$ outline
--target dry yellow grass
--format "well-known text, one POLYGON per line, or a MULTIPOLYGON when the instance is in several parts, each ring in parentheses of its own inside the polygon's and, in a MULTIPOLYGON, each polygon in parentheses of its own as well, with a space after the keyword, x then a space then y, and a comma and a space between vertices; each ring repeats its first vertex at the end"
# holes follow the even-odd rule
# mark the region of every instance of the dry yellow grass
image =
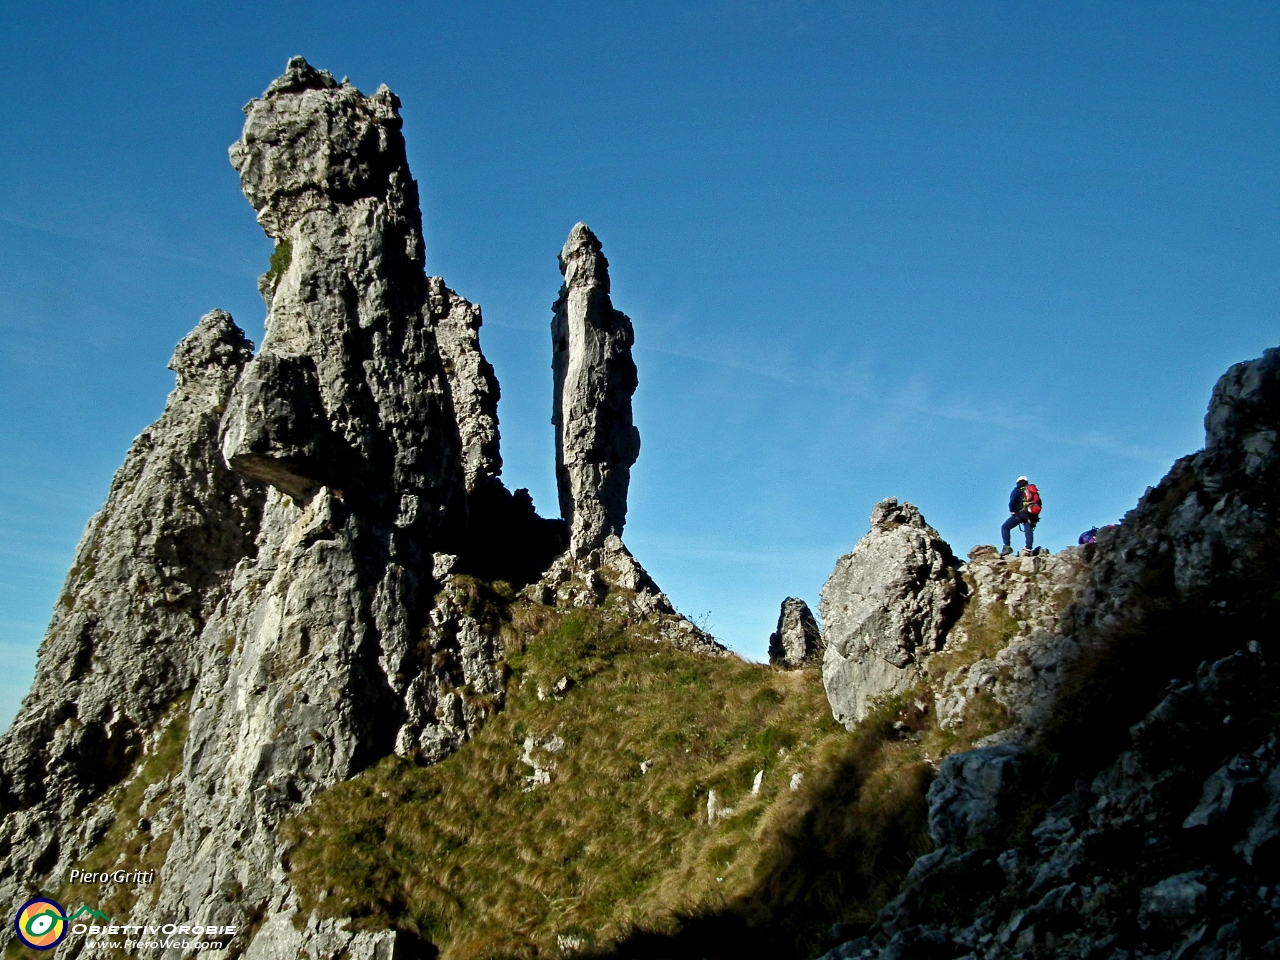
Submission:
POLYGON ((870 920, 916 857, 927 850, 924 795, 931 775, 914 732, 895 731, 893 722, 912 709, 906 699, 887 702, 853 734, 833 723, 817 670, 787 672, 761 665, 682 652, 648 638, 647 626, 614 622, 606 611, 516 608, 509 626, 511 676, 507 704, 460 752, 436 766, 420 768, 394 757, 321 795, 310 809, 285 825, 291 874, 305 908, 373 929, 396 925, 432 941, 446 960, 562 955, 570 942, 579 950, 641 956, 702 939, 727 949, 738 941, 785 956, 813 955, 834 920, 870 920), (550 782, 533 787, 521 756, 527 737, 543 743, 555 735, 565 743, 559 752, 534 751, 554 764, 550 782), (562 699, 541 698, 563 676, 572 682, 562 699), (708 794, 733 812, 708 820, 708 794))
MULTIPOLYGON (((928 685, 884 702, 851 734, 833 722, 817 669, 794 671, 685 652, 654 640, 653 624, 628 622, 614 612, 513 604, 507 587, 467 581, 468 611, 506 636, 510 674, 506 704, 460 752, 434 767, 419 767, 393 756, 321 794, 309 809, 282 826, 292 878, 304 912, 351 919, 354 927, 407 929, 438 946, 443 960, 482 960, 588 953, 621 957, 769 955, 808 958, 828 947, 827 930, 834 921, 868 922, 896 889, 913 860, 927 850, 925 793, 940 755, 967 747, 1000 718, 977 717, 958 731, 939 731, 928 708, 928 685), (564 742, 557 751, 535 750, 551 779, 535 786, 523 757, 526 741, 546 743, 555 736, 564 742), (708 798, 715 790, 721 815, 709 820, 708 798), (549 693, 567 679, 563 696, 549 693)), ((185 730, 185 698, 133 776, 114 792, 115 823, 85 861, 86 867, 159 866, 169 841, 137 830, 145 787, 179 770, 185 730)), ((971 621, 971 656, 1000 644, 1008 624, 971 621)), ((113 916, 129 913, 131 895, 106 889, 98 906, 113 916)))

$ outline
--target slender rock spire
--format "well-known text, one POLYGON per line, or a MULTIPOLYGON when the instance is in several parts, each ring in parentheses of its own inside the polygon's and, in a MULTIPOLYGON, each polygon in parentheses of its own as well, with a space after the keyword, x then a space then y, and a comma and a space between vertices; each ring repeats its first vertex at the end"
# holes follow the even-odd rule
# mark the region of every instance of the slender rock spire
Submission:
POLYGON ((561 513, 569 527, 570 551, 577 558, 603 546, 608 535, 621 535, 626 518, 630 468, 639 455, 640 439, 632 420, 631 398, 637 386, 637 371, 630 352, 635 338, 630 319, 611 306, 608 263, 601 251, 601 243, 585 224, 577 223, 558 257, 564 280, 555 308, 552 325, 555 396, 552 420, 556 428, 556 467, 561 513))

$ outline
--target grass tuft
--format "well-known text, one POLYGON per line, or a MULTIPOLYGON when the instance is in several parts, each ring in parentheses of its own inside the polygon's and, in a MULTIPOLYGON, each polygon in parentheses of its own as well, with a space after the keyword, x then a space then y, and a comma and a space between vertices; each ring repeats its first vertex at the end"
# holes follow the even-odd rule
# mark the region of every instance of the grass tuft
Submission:
POLYGON ((951 631, 951 638, 964 637, 963 643, 957 644, 948 643, 948 648, 931 655, 926 662, 926 671, 932 680, 939 682, 955 671, 967 668, 980 660, 989 659, 1005 648, 1018 633, 1019 625, 1003 602, 992 602, 982 607, 976 598, 976 587, 970 582, 969 596, 974 597, 967 605, 963 614, 951 631))
POLYGON ((272 287, 287 270, 291 263, 292 253, 292 247, 291 240, 286 237, 277 241, 269 261, 269 268, 265 278, 268 285, 272 287))

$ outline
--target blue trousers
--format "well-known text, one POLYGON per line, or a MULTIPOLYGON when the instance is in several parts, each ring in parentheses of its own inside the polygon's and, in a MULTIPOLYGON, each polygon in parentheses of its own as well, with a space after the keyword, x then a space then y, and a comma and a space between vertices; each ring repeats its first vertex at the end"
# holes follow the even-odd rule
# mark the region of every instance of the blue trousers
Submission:
POLYGON ((1028 551, 1033 548, 1034 530, 1029 515, 1024 512, 1020 512, 1007 518, 1001 528, 1003 546, 1010 546, 1010 535, 1014 527, 1021 525, 1028 551))

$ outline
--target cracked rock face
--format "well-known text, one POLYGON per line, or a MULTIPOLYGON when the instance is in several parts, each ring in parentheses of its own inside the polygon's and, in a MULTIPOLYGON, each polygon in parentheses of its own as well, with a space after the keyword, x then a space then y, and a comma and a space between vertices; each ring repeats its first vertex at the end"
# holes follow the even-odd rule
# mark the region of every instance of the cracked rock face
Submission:
POLYGON ((611 306, 608 264, 598 239, 585 224, 579 223, 572 230, 558 258, 564 281, 554 311, 552 327, 554 387, 553 421, 556 431, 556 467, 561 513, 569 528, 569 550, 577 558, 602 547, 609 535, 621 536, 626 518, 630 469, 639 455, 640 436, 632 421, 631 398, 637 386, 637 371, 630 352, 635 337, 630 319, 611 306))
POLYGON ((457 750, 505 699, 505 683, 500 663, 503 653, 497 629, 468 613, 468 598, 457 577, 447 577, 429 613, 429 623, 422 633, 423 660, 430 658, 431 670, 423 669, 409 685, 404 697, 405 719, 397 734, 395 753, 422 763, 438 762, 457 750))
POLYGON ((949 627, 959 615, 963 602, 963 590, 955 556, 913 505, 890 498, 876 504, 871 516, 871 528, 850 554, 841 557, 821 593, 820 608, 824 629, 823 681, 835 719, 849 727, 865 717, 874 699, 909 689, 919 677, 918 662, 941 645, 949 627))
POLYGON ((464 478, 467 491, 471 493, 498 481, 502 467, 498 421, 500 386, 493 368, 480 350, 479 333, 482 322, 480 307, 470 303, 445 286, 441 278, 433 277, 428 279, 428 310, 450 385, 453 410, 458 426, 462 450, 464 478))
MULTIPOLYGON (((1010 742, 948 757, 930 795, 929 828, 939 848, 916 862, 897 897, 884 908, 867 934, 826 954, 881 960, 919 955, 943 958, 1220 958, 1280 954, 1280 754, 1274 709, 1280 594, 1280 348, 1229 369, 1215 387, 1207 416, 1205 449, 1179 461, 1115 528, 1072 556, 1001 561, 991 548, 975 548, 970 566, 977 600, 1006 607, 1017 628, 1009 646, 966 671, 992 676, 991 690, 1011 713, 1010 742), (1053 729, 1090 710, 1089 743, 1053 729), (1037 764, 1035 777, 1007 780, 997 765, 1015 770, 1024 759, 1037 764), (1030 836, 1014 846, 1013 820, 1034 812, 1030 836), (1077 663, 1101 665, 1071 681, 1077 663)), ((980 692, 956 673, 943 686, 980 692)), ((959 716, 942 695, 938 710, 959 716)))
POLYGON ((396 97, 385 86, 369 97, 295 57, 285 74, 247 107, 243 137, 230 149, 231 161, 265 231, 289 251, 288 263, 268 286, 269 310, 265 340, 232 398, 224 428, 223 450, 228 462, 300 499, 322 486, 341 491, 347 505, 373 520, 409 531, 418 538, 442 536, 463 520, 464 482, 448 387, 430 319, 417 187, 408 170, 396 97))
MULTIPOLYGON (((435 332, 442 321, 471 332, 452 360, 483 378, 483 366, 462 354, 478 345, 469 305, 425 278, 417 189, 407 167, 396 98, 384 87, 370 97, 295 58, 263 97, 247 106, 244 133, 230 155, 263 228, 289 251, 288 265, 264 286, 269 304, 265 341, 232 393, 222 430, 222 453, 235 470, 271 485, 253 556, 238 564, 229 596, 209 618, 201 638, 207 659, 193 695, 183 777, 201 788, 187 790, 182 822, 169 851, 160 905, 179 914, 243 923, 246 912, 273 914, 287 907, 274 827, 320 791, 396 749, 426 760, 439 759, 465 739, 479 716, 434 673, 433 657, 490 693, 495 651, 464 618, 428 609, 436 586, 432 561, 466 526, 466 479, 496 468, 496 434, 471 443, 472 462, 465 464, 449 385, 435 332)), ((463 397, 469 438, 490 404, 463 397)))
POLYGON ((235 563, 254 552, 253 540, 264 500, 260 489, 229 471, 218 454, 219 421, 235 380, 253 348, 228 314, 214 310, 179 344, 170 363, 178 378, 161 417, 136 439, 117 473, 103 508, 88 522, 40 651, 35 681, 10 729, 0 738, 0 782, 6 816, 0 828, 0 843, 6 851, 0 894, 12 901, 43 873, 68 870, 96 836, 72 828, 84 808, 127 773, 141 751, 146 734, 177 696, 190 689, 200 672, 202 629, 224 598, 235 563))
POLYGON ((1092 546, 1066 548, 1058 554, 1001 558, 994 546, 975 546, 963 571, 968 587, 964 617, 948 631, 943 653, 963 652, 970 644, 981 643, 981 632, 991 633, 991 624, 1004 622, 1003 645, 968 664, 954 668, 933 683, 934 705, 942 728, 962 727, 967 714, 987 696, 1007 713, 1010 725, 982 740, 980 745, 1019 742, 1040 726, 1052 708, 1065 673, 1061 667, 1079 657, 1084 650, 1077 638, 1063 628, 1072 621, 1071 604, 1080 600, 1088 584, 1097 550, 1092 546))
POLYGON ((822 661, 823 652, 822 637, 812 611, 802 599, 787 597, 782 603, 777 628, 769 639, 769 658, 772 665, 793 669, 822 661))

